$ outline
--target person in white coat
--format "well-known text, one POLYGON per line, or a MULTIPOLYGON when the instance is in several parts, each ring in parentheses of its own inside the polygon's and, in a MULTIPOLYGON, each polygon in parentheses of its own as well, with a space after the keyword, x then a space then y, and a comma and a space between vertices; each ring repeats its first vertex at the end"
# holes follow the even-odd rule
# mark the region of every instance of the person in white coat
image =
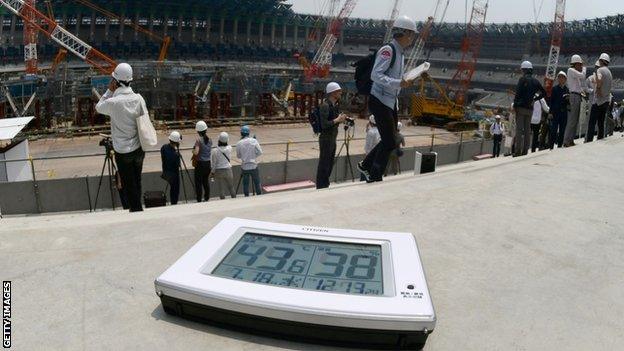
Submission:
POLYGON ((532 137, 531 152, 536 152, 537 149, 542 149, 546 145, 540 145, 539 139, 541 126, 544 119, 544 113, 547 114, 550 112, 549 106, 547 104, 544 98, 534 102, 532 118, 531 119, 531 127, 532 137))
POLYGON ((141 194, 141 175, 145 154, 141 147, 136 119, 144 113, 142 106, 146 106, 142 96, 135 93, 130 86, 133 79, 133 69, 128 63, 122 63, 117 66, 112 74, 112 79, 107 90, 96 105, 96 111, 101 114, 109 116, 111 121, 111 133, 113 148, 115 152, 115 160, 121 180, 122 192, 129 204, 130 212, 142 211, 141 194))
POLYGON ((262 149, 255 137, 250 137, 250 128, 244 125, 241 129, 241 140, 237 143, 236 148, 237 157, 241 160, 241 174, 243 186, 243 192, 245 197, 249 197, 249 179, 251 178, 256 196, 257 195, 261 195, 262 191, 257 159, 262 155, 262 149))
POLYGON ((220 199, 225 199, 227 190, 229 193, 232 198, 236 198, 233 180, 233 176, 231 162, 231 155, 232 147, 228 145, 229 139, 229 135, 225 132, 221 132, 219 136, 217 148, 211 152, 211 163, 213 168, 214 178, 219 189, 220 199))

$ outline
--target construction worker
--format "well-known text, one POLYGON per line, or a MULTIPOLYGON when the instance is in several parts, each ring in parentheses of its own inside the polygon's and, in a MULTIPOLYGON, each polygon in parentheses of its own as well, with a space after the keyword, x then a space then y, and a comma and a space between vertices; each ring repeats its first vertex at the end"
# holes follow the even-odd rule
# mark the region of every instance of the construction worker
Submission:
POLYGON ((414 81, 407 81, 403 79, 404 73, 404 52, 406 48, 412 45, 418 33, 416 23, 410 18, 406 16, 401 16, 394 22, 392 30, 393 40, 387 45, 380 48, 376 54, 375 61, 371 76, 373 82, 369 102, 369 109, 375 116, 376 123, 382 140, 372 151, 368 153, 365 159, 356 166, 367 182, 381 181, 387 166, 390 154, 397 148, 398 98, 402 88, 407 88, 413 85, 414 81))
POLYGON ((544 146, 543 142, 540 142, 539 138, 543 120, 545 120, 544 115, 549 113, 550 109, 546 102, 544 98, 534 102, 533 113, 531 119, 531 130, 532 134, 531 151, 533 153, 539 149, 540 151, 544 146))
POLYGON ((204 201, 209 201, 210 195, 210 184, 209 177, 212 171, 211 164, 212 140, 207 136, 208 125, 203 121, 196 122, 196 131, 198 134, 193 150, 194 166, 195 168, 194 173, 196 196, 197 202, 202 202, 202 196, 204 201))
POLYGON ((219 189, 220 199, 224 200, 226 196, 226 192, 228 192, 232 198, 236 198, 236 194, 234 188, 231 160, 231 155, 232 147, 228 145, 229 139, 229 135, 225 132, 221 132, 218 141, 218 147, 211 153, 211 161, 215 180, 219 189))
POLYGON ((490 132, 493 138, 493 157, 499 157, 501 149, 501 144, 505 130, 504 126, 501 122, 501 118, 500 114, 495 116, 495 121, 490 127, 490 132))
POLYGON ((564 147, 570 147, 575 145, 574 140, 576 138, 581 109, 581 98, 585 96, 586 86, 586 67, 584 67, 582 58, 578 55, 573 55, 570 62, 571 66, 567 72, 567 86, 570 94, 569 99, 570 106, 569 111, 564 138, 564 147))
POLYGON ((514 145, 514 157, 526 155, 529 149, 531 140, 530 126, 533 112, 534 102, 539 100, 546 96, 546 92, 542 85, 533 75, 533 68, 532 63, 528 61, 524 61, 521 65, 523 75, 519 80, 516 90, 515 97, 513 105, 515 110, 516 126, 514 145))
POLYGON ((170 185, 170 202, 172 206, 178 204, 180 184, 180 176, 179 172, 180 168, 180 161, 179 146, 183 136, 177 131, 172 131, 168 137, 169 143, 162 146, 160 151, 162 164, 162 178, 170 185))
POLYGON ((243 192, 245 197, 249 197, 249 180, 251 178, 256 195, 261 195, 262 191, 260 177, 258 167, 257 158, 262 155, 262 150, 259 143, 255 137, 250 137, 250 128, 247 126, 243 126, 240 132, 241 136, 241 140, 237 143, 236 148, 237 157, 241 160, 241 174, 243 186, 243 192))
POLYGON ((144 113, 142 107, 145 103, 141 95, 134 93, 130 85, 133 79, 133 69, 128 63, 122 63, 117 66, 112 74, 112 79, 107 90, 96 105, 96 111, 101 114, 110 116, 111 122, 111 132, 116 162, 121 179, 122 187, 130 207, 130 212, 142 211, 141 194, 141 175, 145 154, 141 147, 136 119, 144 113))
POLYGON ((593 93, 594 99, 591 109, 588 128, 586 135, 586 142, 592 142, 593 140, 596 127, 596 123, 598 126, 598 140, 603 139, 605 135, 605 118, 611 101, 612 79, 612 74, 608 67, 610 63, 610 56, 605 53, 600 55, 598 63, 601 66, 593 73, 595 88, 593 93))
POLYGON ((563 145, 564 135, 567 122, 569 99, 570 94, 567 85, 566 87, 567 76, 565 72, 560 71, 557 76, 557 85, 553 87, 550 100, 550 109, 552 118, 550 122, 550 139, 549 146, 551 150, 554 149, 554 145, 557 144, 560 149, 563 145))
POLYGON ((319 111, 321 126, 321 132, 319 138, 319 148, 320 150, 318 168, 317 166, 316 189, 328 188, 330 183, 329 179, 333 168, 336 150, 336 141, 338 133, 338 126, 346 120, 347 116, 339 112, 339 104, 342 94, 342 89, 338 83, 330 82, 326 87, 326 97, 319 107, 319 111))

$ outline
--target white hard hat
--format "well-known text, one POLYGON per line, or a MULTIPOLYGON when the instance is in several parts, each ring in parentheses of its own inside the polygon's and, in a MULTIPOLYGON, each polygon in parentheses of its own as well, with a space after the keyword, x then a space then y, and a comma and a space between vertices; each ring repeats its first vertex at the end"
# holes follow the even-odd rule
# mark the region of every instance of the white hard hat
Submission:
POLYGON ((571 59, 570 63, 573 64, 579 63, 583 63, 583 62, 582 58, 578 55, 573 55, 571 58, 571 59))
POLYGON ((219 142, 224 143, 228 143, 229 141, 229 137, 228 133, 224 132, 221 132, 219 136, 219 142))
POLYGON ((326 87, 326 93, 329 94, 342 89, 338 83, 334 82, 330 82, 326 87))
POLYGON ((565 76, 563 77, 567 78, 567 74, 563 71, 560 71, 557 75, 557 77, 561 76, 565 76))
POLYGON ((533 69, 533 66, 531 62, 529 61, 523 61, 521 65, 521 69, 533 69))
POLYGON ((129 82, 133 80, 133 70, 131 66, 129 64, 125 63, 119 63, 112 74, 113 79, 114 78, 118 81, 129 82))
POLYGON ((181 134, 177 131, 172 131, 169 136, 169 140, 176 143, 180 143, 182 139, 182 138, 181 134))
POLYGON ((197 132, 202 132, 207 130, 208 128, 207 124, 203 121, 200 121, 196 123, 196 127, 195 128, 197 132))
POLYGON ((397 125, 397 130, 399 131, 401 130, 403 126, 402 122, 398 122, 397 125))
POLYGON ((376 124, 375 116, 374 115, 370 115, 369 118, 369 122, 372 124, 376 124))
POLYGON ((610 56, 606 53, 602 53, 599 58, 599 60, 603 60, 607 62, 608 63, 610 63, 610 56))
POLYGON ((495 119, 500 119, 503 118, 499 115, 495 115, 495 119))
POLYGON ((396 19, 393 25, 393 28, 396 28, 408 30, 414 32, 418 32, 417 29, 416 23, 414 20, 407 16, 400 16, 400 17, 396 19))

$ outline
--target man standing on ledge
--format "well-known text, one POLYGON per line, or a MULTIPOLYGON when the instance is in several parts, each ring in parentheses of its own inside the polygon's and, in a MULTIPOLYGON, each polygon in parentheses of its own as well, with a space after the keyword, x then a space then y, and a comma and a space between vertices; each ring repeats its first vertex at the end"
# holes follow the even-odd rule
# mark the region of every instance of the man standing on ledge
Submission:
POLYGON ((595 85, 595 89, 594 93, 595 99, 594 103, 592 104, 587 132, 586 135, 586 142, 593 142, 596 125, 598 126, 598 140, 603 139, 605 134, 605 118, 611 101, 612 75, 608 67, 610 63, 610 57, 607 53, 600 54, 599 62, 600 66, 594 74, 595 85))
POLYGON ((585 95, 586 85, 586 68, 584 67, 582 58, 578 55, 573 55, 571 58, 570 67, 567 72, 567 86, 569 90, 569 112, 564 137, 564 147, 570 147, 575 145, 574 140, 576 137, 581 110, 581 98, 585 95))
POLYGON ((523 75, 519 80, 515 93, 514 106, 516 118, 516 130, 514 144, 514 157, 527 155, 531 144, 531 134, 530 130, 531 120, 533 112, 534 102, 540 100, 546 96, 546 92, 542 85, 533 75, 533 68, 532 63, 528 61, 524 61, 521 65, 523 75))
POLYGON ((338 83, 332 82, 326 86, 326 98, 319 107, 321 131, 319 138, 319 147, 320 151, 319 160, 317 171, 316 184, 317 189, 328 188, 330 183, 329 179, 331 175, 334 163, 336 148, 336 141, 338 133, 338 125, 346 120, 346 115, 340 113, 339 108, 339 102, 342 95, 342 89, 338 83))
POLYGON ((410 87, 414 81, 404 81, 404 50, 413 44, 417 34, 416 23, 408 17, 402 16, 397 19, 393 25, 393 40, 388 44, 380 48, 376 54, 375 61, 371 76, 373 83, 369 100, 369 110, 375 117, 381 140, 357 167, 367 182, 381 181, 387 166, 390 154, 398 147, 397 137, 398 113, 397 99, 402 88, 410 87))
POLYGON ((130 86, 133 76, 133 71, 130 65, 126 63, 122 63, 117 66, 112 74, 112 79, 106 92, 97 104, 96 111, 101 114, 110 116, 111 122, 111 133, 116 162, 121 179, 123 191, 130 205, 130 212, 142 211, 141 194, 141 177, 144 158, 145 154, 141 147, 136 119, 143 114, 142 107, 144 101, 141 95, 135 94, 130 86))

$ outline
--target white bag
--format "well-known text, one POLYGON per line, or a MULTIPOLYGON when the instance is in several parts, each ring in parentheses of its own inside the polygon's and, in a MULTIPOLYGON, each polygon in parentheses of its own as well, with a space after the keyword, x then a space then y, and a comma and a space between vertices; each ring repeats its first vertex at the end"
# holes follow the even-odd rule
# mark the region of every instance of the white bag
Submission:
POLYGON ((157 145, 157 136, 156 131, 149 116, 149 112, 146 106, 145 100, 141 96, 141 103, 143 112, 141 116, 136 119, 139 137, 142 149, 146 150, 150 147, 157 145))

